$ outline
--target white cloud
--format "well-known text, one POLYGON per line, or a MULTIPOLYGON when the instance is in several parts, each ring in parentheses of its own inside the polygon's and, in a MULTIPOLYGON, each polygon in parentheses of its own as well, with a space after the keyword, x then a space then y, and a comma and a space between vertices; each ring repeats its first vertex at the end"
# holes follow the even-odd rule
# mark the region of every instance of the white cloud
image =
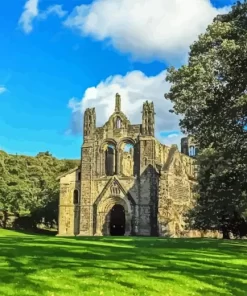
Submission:
POLYGON ((19 24, 22 28, 25 33, 28 34, 32 31, 33 27, 33 23, 34 19, 46 19, 50 14, 54 14, 58 16, 60 18, 64 17, 67 13, 68 12, 62 9, 62 5, 53 5, 48 7, 45 11, 41 12, 40 12, 38 8, 39 0, 27 0, 24 6, 24 10, 19 20, 19 24))
POLYGON ((27 0, 24 6, 24 10, 19 20, 19 24, 20 24, 24 32, 28 34, 29 33, 32 31, 32 24, 33 20, 37 17, 39 12, 38 8, 38 4, 39 0, 27 0))
MULTIPOLYGON (((82 133, 82 120, 84 109, 95 107, 96 109, 97 126, 103 125, 114 111, 115 95, 117 92, 121 95, 122 101, 122 110, 133 124, 141 123, 141 117, 142 105, 145 100, 153 101, 156 114, 156 124, 157 138, 162 139, 160 132, 174 132, 179 130, 178 121, 179 123, 179 118, 175 115, 170 113, 169 111, 172 107, 171 102, 165 99, 163 94, 169 90, 169 84, 165 81, 166 71, 162 71, 159 75, 149 77, 140 71, 131 71, 124 76, 118 75, 109 77, 94 87, 87 88, 80 102, 75 98, 70 99, 69 106, 72 110, 71 133, 82 133)), ((175 137, 165 138, 169 143, 174 139, 176 144, 178 140, 179 136, 175 137)))
POLYGON ((64 23, 66 27, 78 29, 82 35, 88 35, 100 41, 105 40, 110 40, 113 46, 121 52, 130 53, 136 59, 160 59, 168 61, 174 61, 178 58, 183 62, 189 48, 189 45, 195 41, 198 35, 203 32, 217 14, 228 11, 229 7, 217 9, 211 4, 210 0, 128 0, 98 0, 88 5, 83 5, 75 7, 64 23))
POLYGON ((181 138, 186 136, 181 133, 177 133, 179 134, 171 134, 166 137, 158 137, 161 142, 169 146, 173 145, 171 144, 175 144, 177 145, 179 150, 182 150, 180 149, 181 147, 181 138))
POLYGON ((166 137, 170 138, 174 138, 179 136, 179 134, 177 133, 174 133, 170 134, 166 137))
POLYGON ((62 5, 52 5, 47 8, 47 10, 40 14, 39 18, 44 19, 46 19, 50 14, 54 14, 58 16, 59 18, 63 18, 67 13, 67 11, 63 10, 62 5))
POLYGON ((7 91, 7 88, 3 86, 0 85, 0 95, 7 91))

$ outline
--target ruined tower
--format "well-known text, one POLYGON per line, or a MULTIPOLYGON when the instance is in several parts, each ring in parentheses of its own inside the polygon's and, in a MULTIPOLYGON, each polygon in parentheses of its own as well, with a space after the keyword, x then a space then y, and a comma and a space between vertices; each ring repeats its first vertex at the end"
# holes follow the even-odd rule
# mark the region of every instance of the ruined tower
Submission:
POLYGON ((83 128, 84 142, 85 140, 86 139, 90 139, 88 138, 93 137, 95 131, 96 125, 96 117, 95 108, 88 108, 85 110, 84 117, 84 123, 83 128))
POLYGON ((154 136, 155 117, 154 107, 153 102, 149 103, 147 100, 143 105, 142 118, 142 135, 145 136, 154 136))
POLYGON ((194 157, 198 154, 199 147, 194 138, 192 137, 194 136, 189 136, 181 139, 181 152, 189 156, 194 157))

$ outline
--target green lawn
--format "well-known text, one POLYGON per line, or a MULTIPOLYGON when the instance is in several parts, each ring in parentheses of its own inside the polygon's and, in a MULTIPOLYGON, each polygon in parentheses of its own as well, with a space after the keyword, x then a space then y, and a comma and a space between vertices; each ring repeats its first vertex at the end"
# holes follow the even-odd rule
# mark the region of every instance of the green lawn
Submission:
POLYGON ((148 238, 130 238, 126 237, 118 238, 107 237, 95 238, 66 238, 38 235, 29 235, 0 229, 0 296, 10 295, 51 296, 92 296, 96 295, 123 296, 145 295, 152 296, 174 296, 199 295, 208 296, 247 295, 247 241, 230 241, 199 239, 170 239, 148 238))

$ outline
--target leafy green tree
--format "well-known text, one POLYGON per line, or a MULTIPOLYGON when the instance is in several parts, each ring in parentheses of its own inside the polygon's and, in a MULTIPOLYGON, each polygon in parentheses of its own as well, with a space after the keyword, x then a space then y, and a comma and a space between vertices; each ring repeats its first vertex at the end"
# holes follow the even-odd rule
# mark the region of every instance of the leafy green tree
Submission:
POLYGON ((29 223, 30 229, 39 224, 42 223, 49 227, 54 227, 57 223, 58 208, 59 188, 59 184, 56 179, 58 175, 71 169, 79 164, 79 160, 59 160, 54 157, 48 152, 41 152, 35 157, 20 155, 12 155, 8 154, 3 151, 0 151, 0 211, 4 212, 3 226, 6 226, 8 217, 8 213, 16 213, 19 217, 16 224, 27 227, 29 223), (29 217, 20 218, 24 215, 28 215, 29 217))
POLYGON ((190 48, 188 65, 184 65, 179 69, 169 68, 167 78, 171 85, 170 92, 164 96, 174 103, 174 108, 170 111, 183 116, 180 122, 181 130, 187 134, 193 134, 200 147, 201 152, 198 157, 199 170, 197 190, 199 194, 195 208, 190 213, 189 218, 192 226, 198 229, 216 229, 222 231, 224 238, 229 238, 229 233, 235 231, 236 220, 243 219, 247 206, 247 134, 246 129, 247 121, 247 8, 247 2, 237 2, 229 13, 217 16, 209 27, 190 48))

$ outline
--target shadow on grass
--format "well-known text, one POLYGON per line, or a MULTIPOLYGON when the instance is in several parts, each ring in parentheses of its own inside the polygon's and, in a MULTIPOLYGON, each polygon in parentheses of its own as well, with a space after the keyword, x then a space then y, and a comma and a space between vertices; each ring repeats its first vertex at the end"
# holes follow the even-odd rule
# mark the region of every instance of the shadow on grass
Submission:
POLYGON ((17 233, 31 235, 36 235, 34 236, 41 235, 52 236, 56 236, 58 232, 55 230, 43 229, 37 228, 37 229, 32 231, 24 230, 14 229, 16 230, 10 229, 6 229, 10 231, 10 232, 12 231, 13 233, 17 233))
MULTIPOLYGON (((95 237, 73 238, 68 238, 34 235, 18 235, 14 233, 0 238, 0 281, 3 287, 10 286, 17 291, 28 289, 34 291, 32 295, 47 295, 47 291, 56 295, 62 295, 62 293, 71 293, 75 295, 71 287, 64 285, 56 287, 46 280, 39 279, 34 276, 39 272, 47 270, 56 277, 62 271, 79 283, 83 279, 83 290, 90 292, 94 288, 91 283, 87 283, 86 279, 95 279, 95 284, 101 280, 101 289, 109 289, 109 285, 113 282, 128 291, 129 295, 157 295, 161 293, 165 296, 164 283, 174 285, 184 285, 184 278, 188 282, 193 281, 189 295, 233 295, 247 295, 247 241, 230 241, 199 239, 124 238, 95 237), (139 283, 116 276, 116 274, 133 276, 137 275, 143 280, 139 283), (149 285, 149 281, 154 281, 155 285, 149 285)), ((8 295, 4 288, 0 288, 0 295, 8 295)))

